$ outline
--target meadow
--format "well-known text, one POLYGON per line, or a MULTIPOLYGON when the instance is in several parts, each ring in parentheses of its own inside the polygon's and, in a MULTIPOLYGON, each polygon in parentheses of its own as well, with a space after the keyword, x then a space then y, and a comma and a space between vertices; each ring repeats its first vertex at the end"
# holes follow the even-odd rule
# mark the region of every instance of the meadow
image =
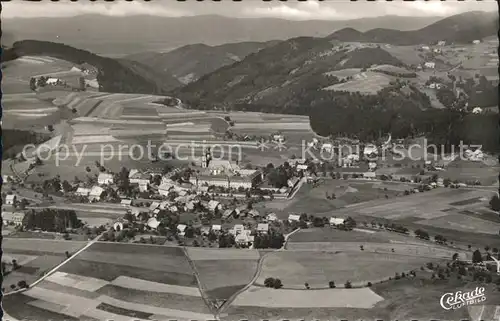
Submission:
POLYGON ((199 275, 201 285, 209 298, 219 300, 229 299, 235 293, 246 286, 253 278, 257 270, 257 264, 260 257, 259 252, 255 250, 230 249, 188 248, 188 254, 194 265, 199 275))
POLYGON ((5 238, 2 243, 3 255, 2 262, 11 263, 14 258, 21 267, 12 271, 4 277, 4 283, 5 292, 13 291, 11 285, 16 285, 16 290, 19 281, 24 281, 29 285, 38 279, 44 274, 62 262, 67 258, 66 252, 72 254, 85 245, 85 242, 67 241, 61 241, 46 239, 39 239, 5 238))
POLYGON ((265 256, 261 272, 255 285, 264 285, 264 280, 269 277, 279 278, 283 283, 283 289, 305 289, 304 283, 308 283, 311 289, 328 289, 330 281, 334 281, 337 287, 343 287, 348 280, 354 286, 365 286, 369 282, 375 283, 386 280, 398 273, 408 273, 412 270, 417 270, 428 262, 430 258, 389 253, 375 253, 367 251, 361 251, 358 244, 358 251, 354 252, 348 251, 342 251, 342 246, 339 246, 337 251, 288 251, 271 253, 265 256))
POLYGON ((214 317, 206 304, 199 289, 194 274, 182 248, 148 245, 97 242, 49 276, 35 287, 15 296, 16 300, 4 301, 6 312, 13 317, 23 319, 43 310, 39 315, 51 315, 53 320, 71 319, 114 320, 127 320, 131 318, 142 320, 152 319, 161 320, 175 319, 180 320, 201 319, 210 319, 214 317))

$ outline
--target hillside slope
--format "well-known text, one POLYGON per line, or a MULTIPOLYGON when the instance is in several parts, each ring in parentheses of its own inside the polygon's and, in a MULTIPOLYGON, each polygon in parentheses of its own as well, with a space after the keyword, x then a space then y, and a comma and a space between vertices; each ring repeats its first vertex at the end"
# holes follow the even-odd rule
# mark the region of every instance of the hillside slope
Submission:
POLYGON ((449 43, 469 43, 477 39, 481 39, 496 34, 498 30, 498 12, 482 12, 476 11, 456 15, 443 19, 420 29, 407 31, 401 30, 378 28, 363 32, 349 28, 345 28, 335 32, 327 37, 329 39, 347 42, 366 42, 383 43, 397 45, 407 45, 430 44, 443 40, 449 43))
POLYGON ((270 41, 268 42, 251 42, 233 43, 216 46, 210 46, 203 44, 195 44, 182 47, 166 53, 148 52, 136 54, 125 57, 125 59, 136 61, 148 66, 157 71, 168 72, 184 83, 195 81, 204 75, 214 71, 224 66, 232 64, 243 59, 250 54, 278 43, 278 41, 270 41))
POLYGON ((162 94, 180 85, 180 83, 172 76, 167 73, 158 73, 147 66, 138 63, 125 60, 118 60, 99 56, 88 51, 74 48, 64 44, 51 42, 31 40, 17 41, 12 47, 4 51, 3 61, 13 60, 25 56, 48 56, 68 61, 76 64, 87 63, 98 69, 97 79, 101 87, 100 91, 113 92, 155 94, 162 94))
POLYGON ((297 108, 300 104, 300 97, 306 94, 312 94, 319 90, 339 82, 336 77, 330 77, 324 74, 331 71, 349 68, 367 68, 374 64, 403 66, 403 63, 382 49, 377 47, 349 46, 322 38, 302 37, 284 41, 255 53, 251 54, 243 60, 217 70, 202 77, 197 81, 176 90, 175 94, 183 100, 197 108, 208 109, 218 104, 242 104, 263 105, 279 107, 284 112, 289 107, 297 108))

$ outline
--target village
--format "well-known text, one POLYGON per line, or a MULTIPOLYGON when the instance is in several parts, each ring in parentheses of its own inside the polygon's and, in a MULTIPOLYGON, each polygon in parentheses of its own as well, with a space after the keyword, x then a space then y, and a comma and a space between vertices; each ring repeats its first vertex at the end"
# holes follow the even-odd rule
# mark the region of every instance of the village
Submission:
MULTIPOLYGON (((464 188, 482 184, 479 180, 452 180, 439 175, 459 154, 435 161, 421 159, 409 154, 408 141, 388 139, 380 142, 359 145, 359 141, 346 139, 319 142, 315 137, 308 145, 314 158, 298 158, 294 155, 279 165, 269 164, 265 167, 241 166, 235 161, 214 158, 208 147, 198 163, 176 168, 168 166, 162 171, 154 171, 123 168, 115 174, 96 161, 95 166, 99 173, 84 181, 77 178, 72 182, 62 181, 57 177, 45 179, 41 185, 31 184, 31 191, 16 177, 4 175, 4 179, 10 186, 10 191, 1 194, 5 205, 2 211, 4 224, 13 230, 55 231, 54 227, 28 223, 28 217, 47 210, 60 211, 72 210, 77 213, 86 212, 76 226, 67 226, 59 231, 69 240, 74 233, 97 237, 97 231, 102 232, 101 241, 147 243, 185 246, 259 248, 272 247, 281 248, 287 235, 300 228, 329 225, 334 228, 349 230, 356 227, 356 222, 347 215, 314 218, 315 213, 289 212, 286 218, 259 205, 270 202, 292 200, 304 184, 314 188, 329 180, 360 181, 389 181, 404 184, 405 190, 398 194, 402 196, 429 191, 439 187, 464 188), (394 163, 394 151, 407 152, 403 165, 394 163), (89 219, 85 219, 91 211, 102 212, 102 220, 94 219, 101 214, 91 214, 89 219), (325 153, 339 158, 320 161, 325 153)), ((485 157, 479 148, 474 150, 468 149, 461 156, 471 162, 483 162, 485 157)), ((286 136, 278 133, 271 136, 274 142, 285 142, 286 136)), ((32 171, 42 162, 36 157, 30 166, 32 171)), ((326 198, 332 200, 337 196, 326 193, 326 198)))

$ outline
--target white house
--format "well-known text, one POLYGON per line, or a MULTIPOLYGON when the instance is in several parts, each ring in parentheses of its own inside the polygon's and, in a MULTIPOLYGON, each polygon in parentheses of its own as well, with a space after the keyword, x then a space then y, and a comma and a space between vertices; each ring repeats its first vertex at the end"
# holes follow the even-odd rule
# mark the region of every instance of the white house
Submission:
POLYGON ((473 108, 472 113, 475 114, 481 114, 482 112, 482 108, 478 107, 474 107, 476 108, 473 108))
POLYGON ((163 184, 158 187, 158 193, 163 196, 168 196, 170 191, 173 187, 173 185, 167 184, 163 184))
POLYGON ((267 223, 259 223, 257 226, 257 232, 262 233, 268 233, 269 231, 269 224, 267 223))
POLYGON ((16 201, 17 198, 16 195, 10 194, 12 195, 7 195, 6 197, 6 201, 5 205, 14 205, 16 201))
POLYGON ((56 85, 60 80, 57 78, 49 78, 46 80, 46 84, 49 85, 56 85))
POLYGON ((256 218, 260 217, 260 213, 255 209, 251 209, 248 213, 248 215, 254 218, 256 218))
POLYGON ((89 195, 91 191, 91 189, 87 188, 79 187, 75 193, 80 196, 85 196, 85 197, 89 196, 89 195))
POLYGON ((278 220, 276 219, 278 219, 276 214, 275 213, 271 213, 266 216, 266 220, 269 222, 273 222, 278 220))
POLYGON ((148 219, 147 224, 148 227, 152 229, 157 229, 160 224, 161 224, 156 218, 152 217, 153 218, 148 219))
POLYGON ((98 184, 101 185, 106 185, 113 184, 113 175, 108 173, 100 173, 98 177, 98 184))
POLYGON ((213 212, 217 210, 221 210, 222 208, 222 204, 219 202, 214 200, 210 200, 207 207, 208 207, 209 210, 213 212))
POLYGON ((308 169, 308 165, 304 164, 298 164, 296 168, 297 170, 304 171, 308 169))
POLYGON ((230 230, 230 233, 234 235, 237 235, 243 232, 241 231, 244 231, 244 226, 241 224, 238 224, 234 225, 234 226, 232 230, 230 230))
POLYGON ((422 46, 421 49, 424 50, 430 50, 430 47, 428 46, 422 46))
POLYGON ((482 41, 478 40, 473 40, 472 44, 473 43, 474 44, 478 44, 482 41))
POLYGON ((145 182, 146 181, 142 181, 137 185, 139 186, 139 190, 140 192, 144 192, 148 191, 149 183, 149 181, 145 182))
POLYGON ((446 45, 446 41, 438 41, 438 46, 445 46, 446 45))
POLYGON ((104 191, 105 190, 101 187, 99 186, 93 186, 89 194, 89 200, 90 202, 95 201, 99 201, 104 191))
POLYGON ((190 211, 194 210, 195 206, 196 203, 194 201, 190 201, 186 203, 184 207, 185 209, 185 211, 190 211))
POLYGON ((242 188, 247 189, 251 189, 254 185, 252 180, 251 177, 245 176, 232 176, 230 177, 229 178, 229 187, 236 189, 242 188))
POLYGON ((331 226, 337 226, 343 224, 344 224, 345 219, 342 218, 332 217, 329 220, 330 227, 331 226))
POLYGON ((254 241, 254 236, 251 235, 251 231, 249 230, 241 230, 243 231, 235 236, 235 242, 239 244, 245 244, 250 243, 254 241))
POLYGON ((432 69, 436 68, 435 67, 435 62, 425 62, 424 66, 427 68, 432 69))
POLYGON ((177 231, 179 236, 183 236, 185 235, 185 231, 187 227, 185 224, 178 224, 177 227, 177 231))
POLYGON ((172 207, 171 205, 168 209, 169 211, 173 213, 177 213, 178 211, 178 207, 174 205, 172 207))
POLYGON ((124 206, 130 206, 132 204, 132 200, 130 199, 122 199, 120 204, 124 206))
POLYGON ((230 185, 228 176, 224 175, 199 175, 193 182, 193 178, 190 178, 190 182, 194 185, 198 187, 203 186, 218 186, 226 188, 229 188, 230 185))
POLYGON ((288 220, 290 223, 295 222, 299 222, 300 220, 300 215, 292 214, 291 213, 288 217, 288 220))
POLYGON ((152 211, 159 207, 160 205, 160 203, 155 201, 151 203, 149 207, 149 210, 152 211))
POLYGON ((215 232, 220 232, 222 228, 222 226, 220 225, 214 224, 213 226, 212 224, 211 230, 215 232))

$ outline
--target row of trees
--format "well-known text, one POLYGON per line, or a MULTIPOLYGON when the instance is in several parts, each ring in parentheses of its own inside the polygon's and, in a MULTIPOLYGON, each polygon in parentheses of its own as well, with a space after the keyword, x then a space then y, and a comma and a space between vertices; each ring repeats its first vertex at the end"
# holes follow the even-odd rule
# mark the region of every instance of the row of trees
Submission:
POLYGON ((40 211, 32 210, 26 213, 22 224, 23 228, 29 230, 40 229, 44 231, 64 233, 68 229, 80 228, 83 224, 78 218, 74 210, 52 209, 47 208, 40 211))

